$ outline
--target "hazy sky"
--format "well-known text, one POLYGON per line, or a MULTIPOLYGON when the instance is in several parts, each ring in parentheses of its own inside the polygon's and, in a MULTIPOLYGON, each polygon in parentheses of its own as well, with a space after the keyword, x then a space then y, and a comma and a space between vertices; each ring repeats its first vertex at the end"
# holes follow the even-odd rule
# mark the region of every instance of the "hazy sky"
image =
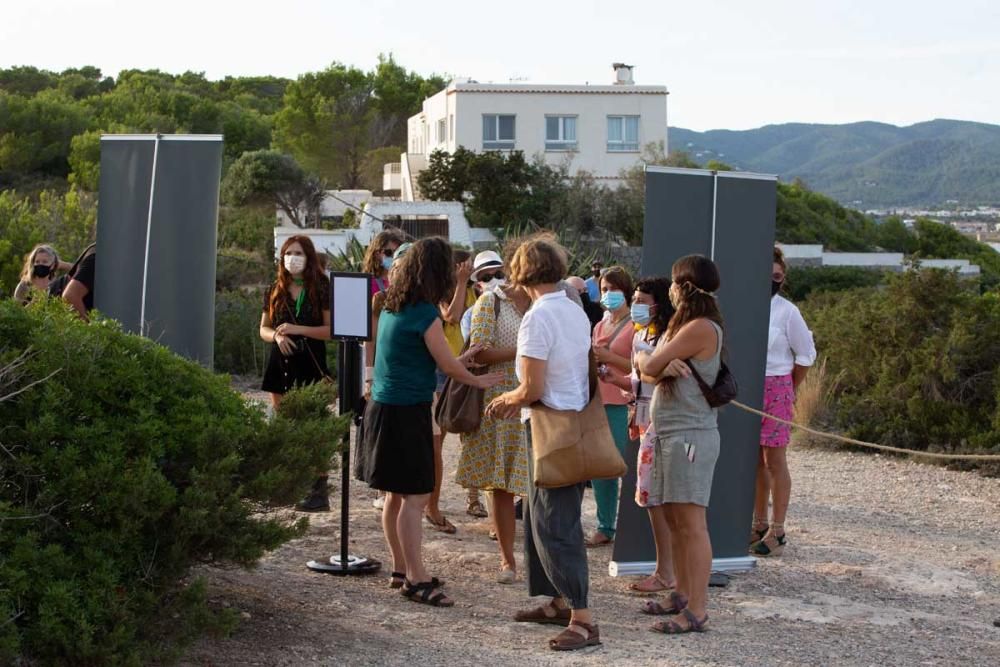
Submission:
POLYGON ((870 119, 904 125, 940 117, 1000 123, 1000 3, 995 0, 839 0, 819 2, 720 0, 601 2, 450 1, 398 2, 387 0, 244 0, 236 2, 178 0, 156 3, 119 0, 3 0, 0 4, 0 66, 29 65, 55 70, 91 64, 112 75, 125 68, 157 68, 168 72, 201 71, 213 79, 229 75, 271 74, 292 77, 339 61, 370 70, 380 53, 392 52, 400 64, 422 73, 442 73, 504 83, 514 78, 535 83, 611 83, 613 61, 634 64, 637 84, 664 84, 670 89, 668 124, 700 130, 716 128, 742 129, 790 121, 839 123, 870 119))

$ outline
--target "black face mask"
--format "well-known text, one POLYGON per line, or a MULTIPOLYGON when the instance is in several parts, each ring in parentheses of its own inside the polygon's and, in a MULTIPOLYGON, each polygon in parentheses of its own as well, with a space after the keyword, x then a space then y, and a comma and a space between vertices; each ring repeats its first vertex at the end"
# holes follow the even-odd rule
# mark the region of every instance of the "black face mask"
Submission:
POLYGON ((780 290, 784 282, 772 281, 771 290, 771 296, 777 295, 780 290))
POLYGON ((44 278, 49 276, 52 272, 52 267, 45 265, 34 265, 32 272, 34 277, 40 278, 44 278))

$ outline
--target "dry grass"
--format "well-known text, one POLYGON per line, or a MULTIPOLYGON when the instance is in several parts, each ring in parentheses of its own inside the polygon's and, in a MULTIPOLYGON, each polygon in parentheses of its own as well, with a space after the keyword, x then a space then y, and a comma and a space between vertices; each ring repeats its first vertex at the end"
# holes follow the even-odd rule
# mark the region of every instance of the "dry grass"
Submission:
MULTIPOLYGON (((801 425, 816 428, 822 423, 829 407, 831 397, 837 379, 829 377, 825 358, 822 361, 811 368, 805 379, 797 388, 794 415, 794 422, 801 425)), ((815 436, 797 429, 793 429, 792 434, 793 445, 814 444, 815 436)))

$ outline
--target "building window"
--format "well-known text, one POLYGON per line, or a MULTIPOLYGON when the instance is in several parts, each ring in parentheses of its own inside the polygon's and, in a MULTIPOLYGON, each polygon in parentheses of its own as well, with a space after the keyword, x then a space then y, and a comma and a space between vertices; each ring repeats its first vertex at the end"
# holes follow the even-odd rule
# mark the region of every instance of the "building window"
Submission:
POLYGON ((577 151, 577 137, 576 130, 577 116, 546 116, 546 126, 545 147, 546 151, 577 151))
POLYGON ((438 143, 444 143, 446 140, 446 119, 441 118, 437 123, 437 139, 438 143))
POLYGON ((449 117, 449 140, 454 142, 455 124, 455 117, 453 113, 449 117))
POLYGON ((608 116, 608 129, 607 152, 639 152, 639 116, 608 116))
POLYGON ((514 148, 515 140, 515 115, 483 115, 483 150, 509 150, 514 148))

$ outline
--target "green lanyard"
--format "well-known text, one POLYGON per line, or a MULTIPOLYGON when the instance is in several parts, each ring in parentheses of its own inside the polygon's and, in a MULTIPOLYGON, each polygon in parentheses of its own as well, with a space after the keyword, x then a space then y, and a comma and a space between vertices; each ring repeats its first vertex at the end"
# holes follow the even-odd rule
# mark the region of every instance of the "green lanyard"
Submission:
MULTIPOLYGON (((306 291, 304 285, 296 299, 295 306, 295 314, 297 319, 300 315, 302 306, 305 300, 306 295, 306 291)), ((300 279, 296 279, 295 283, 301 286, 303 285, 303 281, 300 279)))

